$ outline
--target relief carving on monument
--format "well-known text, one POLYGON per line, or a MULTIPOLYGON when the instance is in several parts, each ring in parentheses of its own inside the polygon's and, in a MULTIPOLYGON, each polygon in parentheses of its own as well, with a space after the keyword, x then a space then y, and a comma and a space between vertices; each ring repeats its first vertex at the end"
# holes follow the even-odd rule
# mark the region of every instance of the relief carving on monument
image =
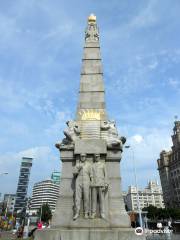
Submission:
POLYGON ((123 137, 119 137, 119 136, 116 126, 115 121, 103 121, 101 124, 101 130, 103 131, 107 131, 106 139, 107 143, 107 147, 111 149, 113 148, 117 148, 121 150, 121 151, 123 150, 123 146, 126 141, 126 138, 122 136, 123 137))
POLYGON ((92 41, 98 42, 99 40, 99 33, 98 28, 96 24, 96 16, 95 16, 92 14, 91 14, 88 19, 88 24, 87 28, 85 32, 85 41, 87 41, 94 42, 92 41))
POLYGON ((84 210, 84 217, 85 219, 98 217, 97 216, 99 212, 100 219, 101 218, 106 219, 105 212, 105 196, 107 193, 109 184, 107 178, 106 164, 100 159, 100 154, 96 154, 94 157, 94 162, 92 163, 88 162, 86 158, 86 154, 81 154, 80 157, 80 161, 77 162, 74 168, 73 173, 75 180, 75 199, 74 197, 75 214, 72 220, 75 220, 80 216, 81 202, 84 207, 83 212, 84 210))
POLYGON ((106 167, 105 163, 100 160, 100 154, 96 154, 94 158, 94 162, 92 165, 92 173, 91 188, 92 202, 91 207, 92 207, 91 211, 92 213, 91 218, 95 218, 97 214, 97 207, 99 204, 99 209, 100 217, 104 219, 106 218, 105 213, 105 194, 107 193, 109 184, 108 184, 106 167))
POLYGON ((80 130, 78 125, 75 121, 69 120, 71 121, 67 121, 66 123, 68 127, 68 128, 63 131, 63 132, 65 136, 65 138, 63 139, 61 143, 56 143, 55 146, 60 149, 60 148, 64 147, 66 148, 67 146, 67 148, 73 145, 74 145, 75 140, 78 138, 80 138, 80 130))
POLYGON ((78 113, 79 116, 82 121, 91 120, 100 120, 104 118, 105 113, 103 109, 83 109, 85 110, 80 110, 78 113))
POLYGON ((99 35, 98 30, 96 25, 92 24, 90 25, 88 25, 88 27, 85 33, 85 40, 88 41, 92 41, 90 42, 94 41, 97 42, 99 39, 99 35))
POLYGON ((92 175, 92 170, 90 162, 89 164, 86 158, 86 154, 81 154, 80 157, 80 161, 76 163, 75 168, 74 166, 73 174, 75 178, 75 203, 74 201, 75 209, 75 214, 73 218, 73 220, 75 220, 79 217, 80 213, 81 205, 81 200, 83 200, 84 212, 84 216, 85 218, 89 218, 90 211, 89 205, 90 207, 90 186, 92 175))

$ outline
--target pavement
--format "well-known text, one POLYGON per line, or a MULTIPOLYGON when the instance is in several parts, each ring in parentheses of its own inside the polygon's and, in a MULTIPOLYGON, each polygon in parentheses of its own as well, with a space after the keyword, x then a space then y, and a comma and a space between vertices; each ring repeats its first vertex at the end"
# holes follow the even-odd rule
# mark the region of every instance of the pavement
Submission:
MULTIPOLYGON (((17 239, 21 240, 21 238, 17 238, 16 234, 13 234, 12 231, 5 231, 1 232, 0 230, 0 240, 10 240, 17 239)), ((32 240, 32 238, 27 238, 27 240, 32 240)))
POLYGON ((12 234, 12 231, 2 231, 4 232, 0 232, 0 240, 7 240, 16 239, 16 234, 12 234))
MULTIPOLYGON (((147 237, 146 239, 149 240, 180 240, 180 234, 173 234, 169 235, 165 234, 154 234, 152 235, 147 237)), ((5 231, 1 232, 0 230, 0 240, 10 240, 17 239, 16 235, 17 234, 12 234, 12 231, 5 231)), ((32 240, 32 238, 28 238, 27 240, 32 240)), ((21 240, 19 237, 18 239, 21 240)))
POLYGON ((180 240, 180 234, 154 234, 147 236, 146 239, 149 240, 180 240))

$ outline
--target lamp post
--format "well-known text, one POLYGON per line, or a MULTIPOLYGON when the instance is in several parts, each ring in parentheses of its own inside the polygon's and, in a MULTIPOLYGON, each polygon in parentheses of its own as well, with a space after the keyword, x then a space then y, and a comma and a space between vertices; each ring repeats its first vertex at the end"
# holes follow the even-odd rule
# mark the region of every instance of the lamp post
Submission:
POLYGON ((126 145, 128 146, 124 146, 126 147, 124 148, 131 149, 132 154, 133 166, 134 173, 135 183, 136 188, 137 192, 137 203, 139 218, 140 223, 140 227, 143 227, 142 220, 142 215, 141 213, 140 202, 138 188, 137 180, 136 165, 135 161, 134 152, 133 148, 129 145, 126 145))
POLYGON ((5 218, 7 215, 9 202, 10 200, 10 193, 8 196, 5 212, 5 218))
POLYGON ((7 173, 9 172, 2 172, 4 173, 0 173, 0 176, 5 175, 9 174, 7 173))
MULTIPOLYGON (((7 206, 6 204, 5 214, 5 218, 7 214, 7 210, 9 201, 9 197, 8 195, 7 206)), ((7 172, 2 172, 1 174, 0 172, 0 176, 7 175, 9 173, 7 172)))
MULTIPOLYGON (((7 172, 2 172, 1 174, 0 172, 0 176, 7 175, 9 173, 7 172)), ((0 199, 1 197, 1 192, 0 194, 0 199)))
POLYGON ((44 186, 42 184, 42 196, 41 203, 40 216, 40 223, 42 221, 42 217, 43 205, 44 189, 44 186))

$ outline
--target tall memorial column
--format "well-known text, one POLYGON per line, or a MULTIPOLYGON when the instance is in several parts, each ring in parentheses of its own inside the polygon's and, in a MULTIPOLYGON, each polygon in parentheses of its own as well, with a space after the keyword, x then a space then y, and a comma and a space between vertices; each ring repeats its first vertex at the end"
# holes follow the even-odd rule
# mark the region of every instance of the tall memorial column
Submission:
POLYGON ((99 41, 99 30, 96 21, 96 16, 90 14, 85 34, 85 42, 83 54, 79 96, 75 119, 66 122, 67 127, 64 131, 65 138, 55 146, 60 150, 60 158, 62 162, 62 169, 60 194, 52 220, 52 225, 49 230, 37 231, 35 239, 52 240, 60 239, 63 240, 78 239, 89 240, 102 240, 136 239, 137 237, 134 232, 130 227, 130 220, 125 208, 122 194, 121 183, 120 166, 121 156, 126 139, 118 134, 115 121, 109 119, 107 115, 105 104, 105 93, 99 41))

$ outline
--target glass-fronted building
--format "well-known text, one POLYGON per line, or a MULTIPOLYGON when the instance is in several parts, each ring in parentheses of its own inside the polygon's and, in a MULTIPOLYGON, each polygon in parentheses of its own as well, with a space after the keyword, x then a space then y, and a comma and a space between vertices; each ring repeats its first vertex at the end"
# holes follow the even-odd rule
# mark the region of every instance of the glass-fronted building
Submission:
POLYGON ((53 183, 58 184, 60 184, 60 172, 58 171, 54 171, 51 176, 51 181, 52 179, 53 183))
POLYGON ((25 157, 23 157, 22 160, 20 169, 20 173, 18 183, 16 194, 16 199, 14 209, 15 213, 16 212, 19 210, 22 210, 25 206, 26 208, 27 200, 27 194, 29 181, 30 173, 32 165, 32 162, 33 158, 25 157))

